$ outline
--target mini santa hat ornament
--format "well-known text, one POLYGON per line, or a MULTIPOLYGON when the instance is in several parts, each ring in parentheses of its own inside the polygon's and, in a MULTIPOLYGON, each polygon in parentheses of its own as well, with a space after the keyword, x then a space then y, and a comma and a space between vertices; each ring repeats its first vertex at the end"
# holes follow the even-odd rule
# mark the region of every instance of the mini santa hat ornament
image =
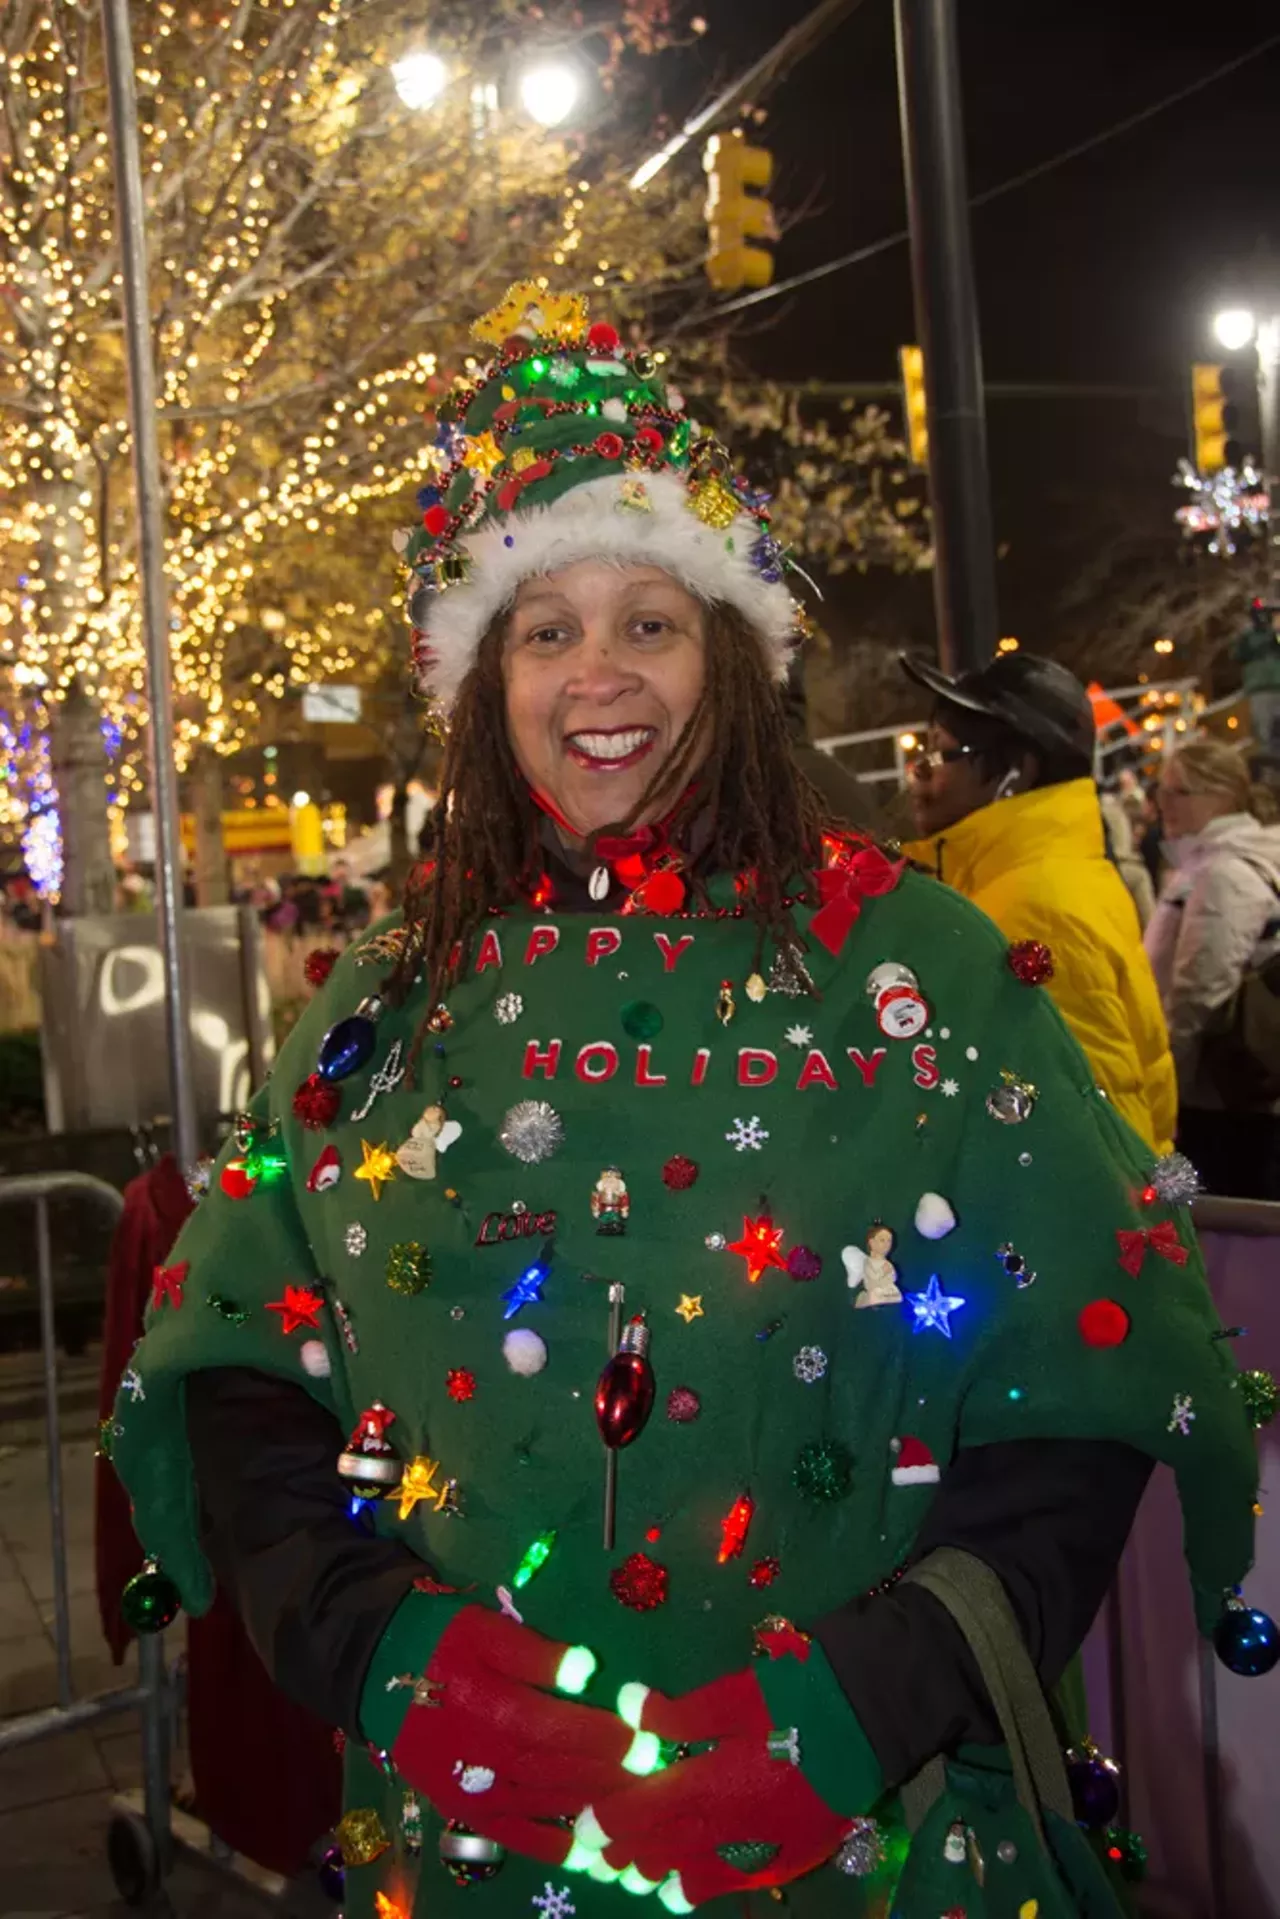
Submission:
POLYGON ((306 1184, 308 1192, 317 1193, 328 1190, 337 1184, 341 1174, 341 1164, 338 1150, 333 1144, 329 1144, 322 1150, 308 1176, 306 1184))
POLYGON ((940 1479, 940 1471, 929 1448, 915 1436, 905 1436, 899 1441, 894 1442, 897 1450, 897 1460, 891 1475, 893 1483, 898 1486, 936 1484, 940 1479))

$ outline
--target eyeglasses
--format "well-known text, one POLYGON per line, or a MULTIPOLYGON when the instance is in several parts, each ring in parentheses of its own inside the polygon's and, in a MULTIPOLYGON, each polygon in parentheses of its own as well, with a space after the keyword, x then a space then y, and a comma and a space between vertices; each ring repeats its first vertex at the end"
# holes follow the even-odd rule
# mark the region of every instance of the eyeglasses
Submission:
POLYGON ((943 766, 957 763, 973 755, 975 748, 963 745, 945 748, 916 748, 906 755, 906 768, 913 774, 936 771, 943 766))

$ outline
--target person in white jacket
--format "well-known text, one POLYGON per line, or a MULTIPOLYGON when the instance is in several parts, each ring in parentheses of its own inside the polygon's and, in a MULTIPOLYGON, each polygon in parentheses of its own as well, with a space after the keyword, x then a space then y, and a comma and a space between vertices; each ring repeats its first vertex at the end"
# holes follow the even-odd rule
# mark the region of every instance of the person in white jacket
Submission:
POLYGON ((1242 755, 1221 743, 1203 738, 1187 745, 1165 763, 1157 789, 1166 851, 1172 868, 1144 937, 1167 1018, 1179 1087, 1178 1143, 1198 1167, 1209 1191, 1237 1196, 1280 1199, 1280 1116, 1274 1111, 1234 1106, 1203 1066, 1202 1046, 1215 1014, 1231 1000, 1246 972, 1280 950, 1280 830, 1269 823, 1275 804, 1268 789, 1253 786, 1242 755))

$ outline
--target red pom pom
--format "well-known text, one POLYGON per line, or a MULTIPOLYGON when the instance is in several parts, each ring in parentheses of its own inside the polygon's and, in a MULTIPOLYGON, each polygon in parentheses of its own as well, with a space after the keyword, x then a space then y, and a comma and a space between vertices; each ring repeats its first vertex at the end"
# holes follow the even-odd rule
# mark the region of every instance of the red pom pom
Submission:
POLYGON ((438 503, 430 506, 423 512, 423 525, 428 534, 437 537, 443 534, 449 525, 450 515, 446 507, 438 503))
POLYGON ((315 988, 323 987, 340 955, 339 948, 315 948, 308 954, 304 963, 304 976, 308 984, 315 988))
POLYGON ((668 1419, 676 1423, 690 1423, 699 1417, 701 1408, 699 1396, 693 1389, 683 1386, 678 1386, 671 1391, 667 1398, 666 1412, 668 1419))
POLYGON ((620 459, 624 451, 624 441, 616 432, 604 431, 599 434, 594 443, 595 451, 604 458, 612 461, 620 459))
POLYGON ((293 1114, 306 1129, 322 1130, 331 1125, 337 1116, 341 1102, 341 1090, 324 1080, 318 1073, 312 1073, 296 1090, 292 1103, 293 1114))
POLYGON ((607 322, 597 321, 590 326, 587 336, 587 343, 591 348, 604 351, 611 351, 620 345, 620 336, 616 328, 607 322))
POLYGON ((697 1164, 685 1156, 678 1154, 668 1159, 662 1169, 662 1177, 668 1188, 674 1191, 687 1190, 696 1182, 699 1170, 697 1164))
POLYGON ((780 1562, 776 1556, 768 1555, 757 1561, 753 1566, 749 1575, 749 1584, 752 1588, 759 1589, 769 1586, 780 1574, 780 1562))
POLYGON ((250 1174, 243 1159, 229 1160, 221 1169, 220 1184, 222 1192, 231 1199, 240 1200, 249 1197, 255 1190, 258 1180, 250 1174))
POLYGON ((798 1245, 788 1253, 786 1265, 789 1276, 798 1281, 811 1281, 820 1276, 823 1268, 822 1256, 808 1246, 798 1245))
POLYGON ((1079 1314, 1078 1323, 1080 1334, 1087 1345, 1102 1348, 1118 1346, 1126 1340, 1131 1326, 1130 1316, 1121 1305, 1111 1300, 1101 1299, 1089 1303, 1079 1314))
POLYGON ((475 1394, 475 1377, 468 1369, 462 1368, 448 1369, 446 1384, 449 1397, 456 1402, 462 1403, 470 1400, 475 1394))
POLYGON ((667 1599, 668 1570, 644 1553, 634 1553, 610 1575, 610 1588, 614 1595, 623 1605, 638 1611, 653 1610, 667 1599))
POLYGON ((1010 969, 1021 983, 1028 986, 1040 986, 1053 977, 1055 969, 1050 949, 1041 941, 1029 939, 1014 943, 1008 948, 1007 959, 1010 969))
POLYGON ((660 871, 652 875, 637 888, 632 895, 633 902, 648 912, 661 916, 669 915, 678 911, 685 900, 685 883, 675 871, 660 871))
POLYGON ((634 437, 636 447, 646 452, 660 452, 665 444, 662 434, 656 427, 646 424, 638 429, 634 437))

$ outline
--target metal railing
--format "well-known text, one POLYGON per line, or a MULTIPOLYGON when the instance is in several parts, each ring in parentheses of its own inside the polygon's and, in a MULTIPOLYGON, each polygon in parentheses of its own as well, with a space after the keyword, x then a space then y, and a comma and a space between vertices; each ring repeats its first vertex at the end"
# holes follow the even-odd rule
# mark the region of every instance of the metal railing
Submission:
POLYGON ((165 1661, 162 1634, 138 1636, 138 1683, 82 1699, 74 1697, 66 1541, 66 1517, 62 1467, 55 1300, 49 1207, 51 1199, 84 1199, 107 1211, 114 1225, 123 1211, 123 1195, 109 1183, 86 1174, 60 1172, 0 1177, 0 1206, 30 1203, 35 1207, 37 1266, 44 1384, 48 1498, 51 1528, 57 1704, 0 1721, 0 1753, 83 1727, 124 1711, 139 1711, 143 1765, 144 1832, 132 1834, 134 1849, 146 1863, 146 1876, 153 1878, 167 1872, 171 1854, 169 1783, 170 1720, 174 1694, 165 1661))

